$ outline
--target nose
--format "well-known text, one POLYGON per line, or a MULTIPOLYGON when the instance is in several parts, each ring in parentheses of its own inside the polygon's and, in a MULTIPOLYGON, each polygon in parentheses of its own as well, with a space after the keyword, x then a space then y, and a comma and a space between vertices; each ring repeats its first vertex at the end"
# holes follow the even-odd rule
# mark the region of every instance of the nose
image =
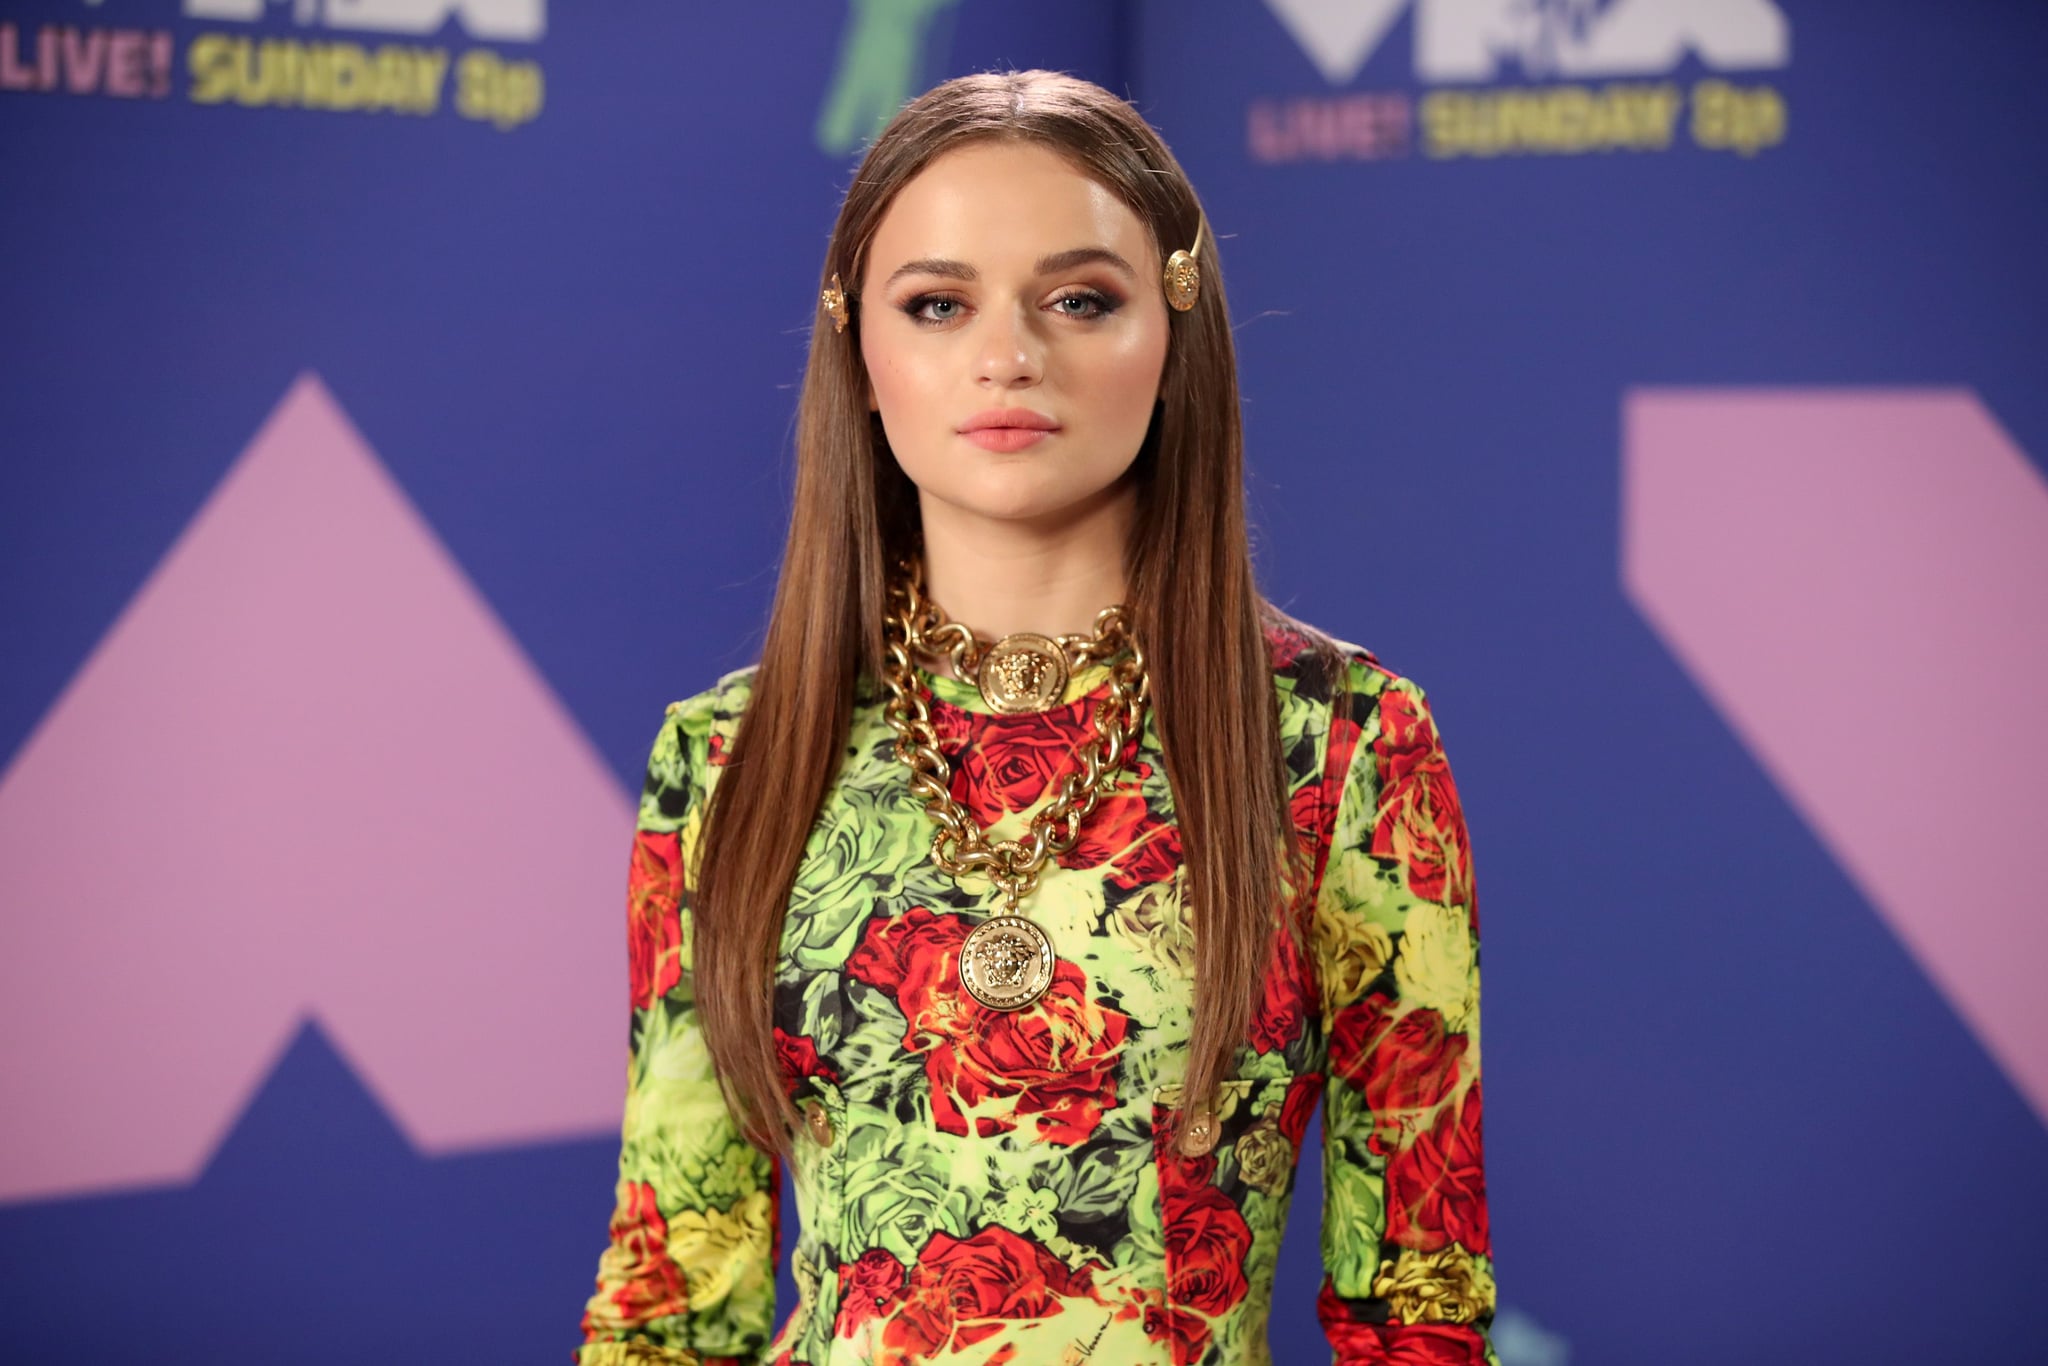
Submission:
POLYGON ((978 376, 983 384, 1001 388, 1035 385, 1043 376, 1043 341, 1036 333, 1026 305, 1020 302, 1009 307, 989 309, 985 315, 976 357, 978 376))

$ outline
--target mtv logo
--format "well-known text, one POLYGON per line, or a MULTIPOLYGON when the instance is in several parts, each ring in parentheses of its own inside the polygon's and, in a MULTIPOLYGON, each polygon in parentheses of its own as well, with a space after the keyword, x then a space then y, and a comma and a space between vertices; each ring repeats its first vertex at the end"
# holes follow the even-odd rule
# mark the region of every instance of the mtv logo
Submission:
MULTIPOLYGON (((546 0, 290 0, 296 23, 338 29, 404 34, 436 34, 451 17, 459 17, 466 32, 476 39, 503 41, 537 41, 544 35, 546 0)), ((221 21, 254 22, 263 19, 267 4, 283 0, 184 0, 183 11, 187 17, 221 21)))
POLYGON ((1527 76, 1596 77, 1661 74, 1676 67, 1689 52, 1715 70, 1775 68, 1789 64, 1789 24, 1773 0, 1266 0, 1267 5, 1332 85, 1347 85, 1371 57, 1404 11, 1414 8, 1414 73, 1423 83, 1488 81, 1498 77, 1503 58, 1512 58, 1527 76))

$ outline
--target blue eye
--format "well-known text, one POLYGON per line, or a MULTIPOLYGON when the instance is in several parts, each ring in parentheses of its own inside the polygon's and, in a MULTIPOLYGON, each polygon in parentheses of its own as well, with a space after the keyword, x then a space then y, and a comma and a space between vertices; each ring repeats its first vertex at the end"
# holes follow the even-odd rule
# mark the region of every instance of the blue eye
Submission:
POLYGON ((1098 291, 1084 290, 1073 294, 1062 296, 1054 301, 1057 310, 1071 317, 1084 320, 1093 320, 1105 317, 1119 306, 1118 301, 1098 291), (1071 304, 1084 304, 1092 311, 1083 312, 1067 308, 1071 304))
MULTIPOLYGON (((1083 289, 1057 298, 1050 303, 1053 311, 1079 321, 1097 321, 1107 316, 1121 306, 1121 301, 1098 290, 1083 289)), ((925 327, 942 325, 958 319, 964 306, 958 298, 937 294, 918 294, 901 304, 902 311, 914 322, 925 327)))
POLYGON ((905 302, 902 309, 913 321, 926 325, 930 325, 950 321, 958 314, 946 314, 934 317, 926 315, 925 309, 930 306, 944 306, 959 307, 959 300, 942 295, 924 294, 916 296, 905 302))

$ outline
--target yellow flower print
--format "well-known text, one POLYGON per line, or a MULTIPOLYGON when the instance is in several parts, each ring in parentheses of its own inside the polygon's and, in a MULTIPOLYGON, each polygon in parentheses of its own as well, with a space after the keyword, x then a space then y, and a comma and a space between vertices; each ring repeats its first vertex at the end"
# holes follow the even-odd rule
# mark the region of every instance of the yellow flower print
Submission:
POLYGON ((1462 907, 1417 902, 1408 913, 1403 940, 1393 965, 1400 996, 1414 1004, 1436 1010, 1452 1032, 1466 1031, 1477 1013, 1477 981, 1474 969, 1475 955, 1467 914, 1462 907))
POLYGON ((697 1353, 688 1349, 657 1346, 642 1342, 608 1342, 584 1346, 578 1357, 578 1366, 703 1366, 704 1359, 697 1353))
POLYGON ((1195 969, 1193 937, 1181 898, 1184 875, 1178 870, 1170 881, 1147 884, 1117 906, 1105 924, 1111 939, 1145 963, 1163 972, 1171 983, 1192 979, 1195 969))
POLYGON ((1246 1184, 1270 1197, 1276 1197, 1283 1193, 1293 1173, 1296 1156, 1292 1143, 1271 1120, 1262 1120, 1250 1128, 1238 1139, 1235 1150, 1242 1177, 1246 1184))
POLYGON ((1388 1301, 1394 1315, 1404 1324, 1431 1323, 1468 1323, 1495 1306, 1495 1284, 1490 1270, 1458 1244, 1451 1242, 1435 1252, 1402 1251, 1391 1265, 1383 1265, 1373 1285, 1372 1294, 1388 1301))
POLYGON ((678 830, 678 837, 683 883, 686 892, 693 890, 697 885, 699 845, 703 826, 704 800, 692 803, 688 813, 678 830))
POLYGON ((1383 970, 1394 952, 1389 934, 1382 926, 1358 916, 1330 897, 1323 897, 1317 907, 1314 934, 1320 980, 1327 1000, 1340 1005, 1361 999, 1367 984, 1383 970))
POLYGON ((755 1189, 728 1210, 680 1211, 669 1219, 669 1251, 672 1260, 683 1270, 693 1311, 726 1300, 741 1276, 758 1276, 771 1244, 771 1200, 767 1191, 755 1189))

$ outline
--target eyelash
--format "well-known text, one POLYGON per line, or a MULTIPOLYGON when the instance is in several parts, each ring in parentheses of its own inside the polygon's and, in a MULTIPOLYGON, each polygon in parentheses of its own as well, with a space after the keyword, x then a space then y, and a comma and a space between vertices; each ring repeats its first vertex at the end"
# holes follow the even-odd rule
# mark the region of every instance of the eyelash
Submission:
MULTIPOLYGON (((1053 304, 1060 304, 1073 299, 1080 299, 1094 305, 1096 312, 1084 314, 1058 310, 1079 321, 1094 322, 1107 317, 1120 306, 1120 301, 1098 290, 1082 289, 1056 298, 1053 304)), ((902 304, 902 310, 915 323, 921 326, 934 327, 953 321, 953 318, 932 318, 923 316, 923 309, 934 302, 957 304, 961 301, 947 295, 927 293, 915 296, 902 304)))

